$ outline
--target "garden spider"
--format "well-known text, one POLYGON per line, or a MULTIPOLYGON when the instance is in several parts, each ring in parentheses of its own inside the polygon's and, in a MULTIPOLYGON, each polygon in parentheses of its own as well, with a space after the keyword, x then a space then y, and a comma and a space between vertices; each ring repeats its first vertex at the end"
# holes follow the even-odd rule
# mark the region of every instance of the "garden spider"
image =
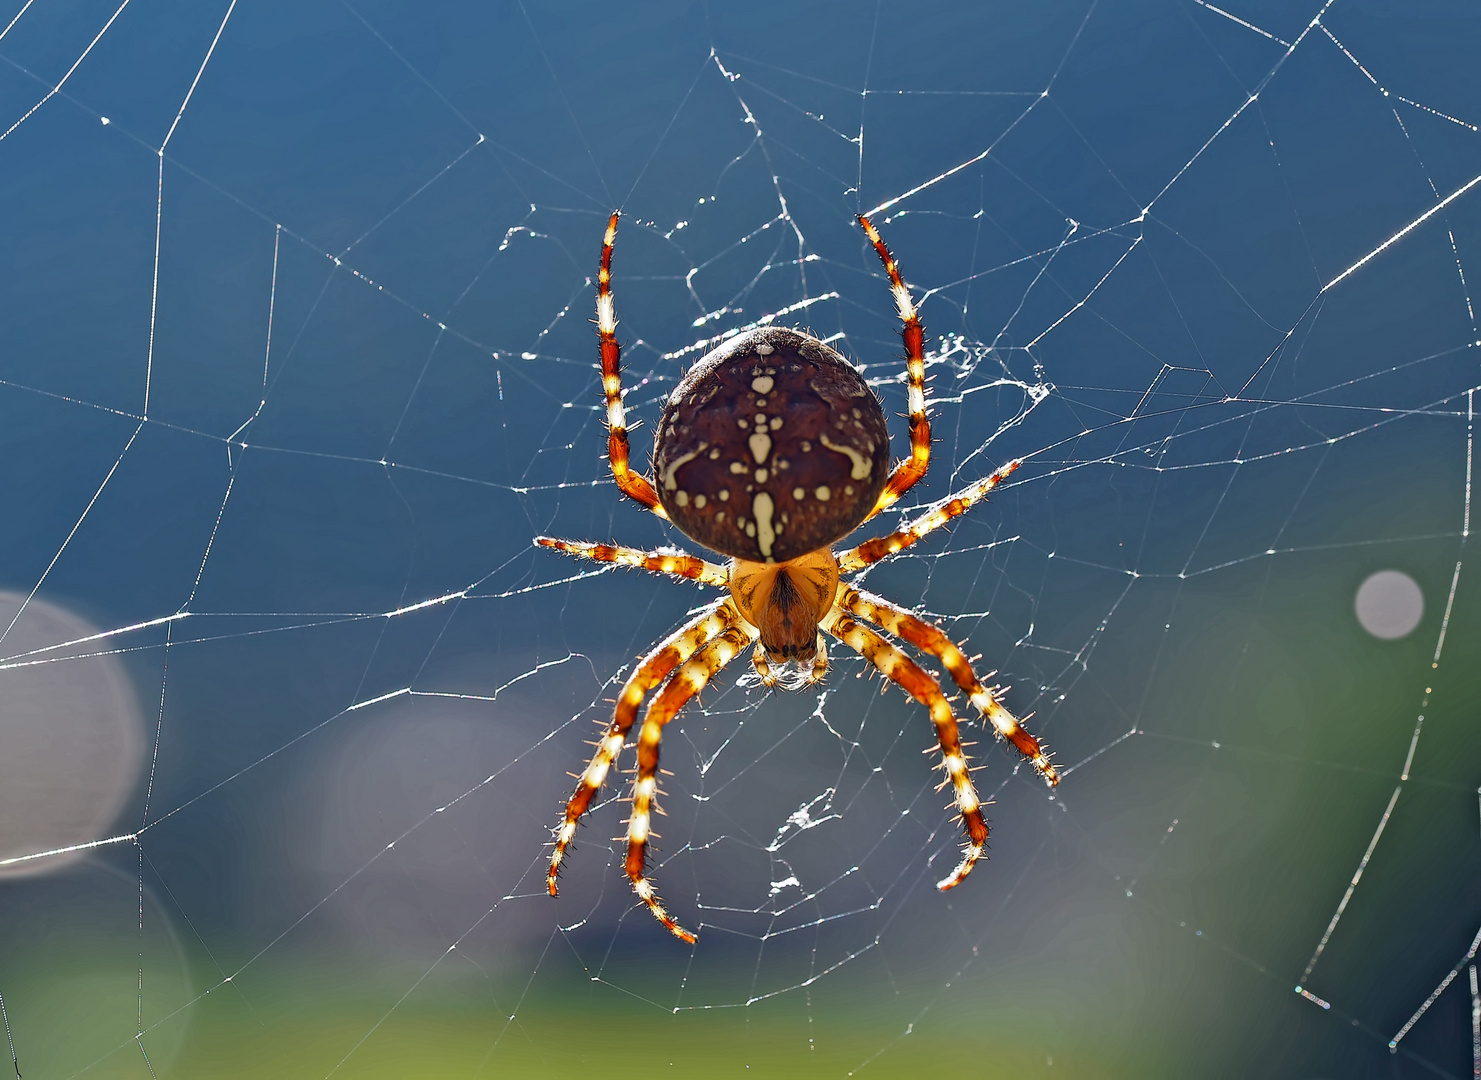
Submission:
POLYGON ((665 927, 687 943, 696 941, 663 907, 644 865, 657 786, 661 730, 721 669, 754 642, 752 662, 764 685, 791 689, 820 681, 827 668, 825 632, 849 646, 929 710, 967 839, 960 864, 936 886, 943 891, 961 883, 981 856, 990 833, 966 763, 951 705, 937 681, 870 625, 935 656, 999 736, 1011 742, 1052 788, 1059 777, 1041 745, 980 681, 963 652, 938 628, 890 602, 839 580, 902 550, 972 507, 1021 464, 1016 460, 943 501, 897 531, 835 555, 830 546, 894 503, 926 474, 931 448, 924 385, 924 331, 894 259, 867 217, 858 219, 885 266, 904 329, 911 457, 890 470, 889 434, 881 404, 846 358, 807 333, 765 326, 737 335, 707 354, 681 379, 666 405, 654 440, 654 483, 631 469, 609 267, 620 213, 613 211, 605 235, 598 280, 597 311, 612 474, 619 489, 698 543, 730 558, 724 565, 686 554, 537 537, 534 543, 590 560, 634 567, 728 590, 640 659, 617 698, 614 714, 556 829, 547 887, 555 897, 560 867, 578 826, 623 748, 646 693, 662 684, 640 727, 625 868, 636 894, 665 927))

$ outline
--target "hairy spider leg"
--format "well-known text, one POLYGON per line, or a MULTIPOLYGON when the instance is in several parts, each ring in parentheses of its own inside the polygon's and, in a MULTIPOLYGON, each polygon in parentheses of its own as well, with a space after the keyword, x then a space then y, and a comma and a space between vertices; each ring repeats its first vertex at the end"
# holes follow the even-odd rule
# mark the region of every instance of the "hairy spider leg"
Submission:
POLYGON ((1007 464, 988 477, 973 484, 939 504, 893 533, 866 541, 838 556, 839 572, 843 574, 855 572, 884 559, 912 545, 931 532, 964 513, 982 499, 1023 463, 1020 459, 1007 464))
POLYGON ((621 491, 663 519, 668 517, 649 481, 629 467, 630 452, 620 374, 620 348, 616 336, 615 306, 610 286, 612 253, 620 212, 613 210, 605 234, 598 278, 597 311, 603 384, 609 430, 609 460, 614 479, 621 491))
POLYGON ((906 354, 908 409, 911 456, 895 468, 869 515, 873 517, 894 503, 927 473, 930 456, 931 431, 926 408, 924 366, 924 330, 894 258, 870 220, 860 214, 858 220, 882 261, 889 277, 902 328, 901 332, 906 354))
POLYGON ((960 863, 948 876, 937 883, 937 888, 944 891, 961 883, 981 856, 990 835, 961 745, 957 722, 949 703, 935 679, 912 661, 898 648, 834 607, 822 624, 824 630, 858 652, 882 674, 927 708, 935 725, 944 768, 954 788, 955 800, 968 840, 960 863))
POLYGON ((563 859, 575 836, 577 825, 600 790, 610 769, 616 762, 645 695, 700 649, 737 620, 738 616, 728 597, 711 605, 659 644, 644 658, 627 679, 617 699, 614 716, 566 807, 562 823, 555 831, 556 838, 548 873, 548 889, 551 896, 558 895, 557 880, 563 859))
POLYGON ((755 631, 738 619, 702 647, 680 667, 651 703, 645 715, 637 743, 638 769, 633 791, 631 816, 628 820, 626 870, 635 892, 658 920, 675 936, 688 943, 695 942, 696 936, 682 927, 664 908, 646 871, 646 850, 651 831, 651 816, 656 811, 657 779, 661 736, 664 726, 707 685, 716 674, 755 640, 755 631))
POLYGON ((723 588, 728 585, 729 575, 725 567, 694 556, 674 552, 650 551, 617 545, 565 540, 538 535, 534 540, 535 545, 548 547, 576 557, 635 568, 695 581, 704 584, 723 588))
POLYGON ((1042 745, 1000 702, 994 690, 983 685, 960 649, 941 629, 881 597, 843 585, 838 602, 839 606, 940 660, 955 682, 969 697, 972 703, 991 724, 998 735, 1011 743, 1024 758, 1028 760, 1051 788, 1059 783, 1059 777, 1042 745))

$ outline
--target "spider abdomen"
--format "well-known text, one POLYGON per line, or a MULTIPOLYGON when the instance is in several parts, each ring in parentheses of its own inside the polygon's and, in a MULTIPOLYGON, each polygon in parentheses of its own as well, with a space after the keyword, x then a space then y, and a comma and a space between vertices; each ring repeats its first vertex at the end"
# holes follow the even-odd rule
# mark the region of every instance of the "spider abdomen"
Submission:
POLYGON ((878 400, 860 375, 839 352, 800 331, 767 326, 742 334, 709 353, 681 380, 666 405, 656 438, 653 465, 658 497, 672 522, 691 539, 722 554, 757 563, 781 563, 830 545, 856 528, 873 508, 888 478, 890 459, 888 428, 878 400))

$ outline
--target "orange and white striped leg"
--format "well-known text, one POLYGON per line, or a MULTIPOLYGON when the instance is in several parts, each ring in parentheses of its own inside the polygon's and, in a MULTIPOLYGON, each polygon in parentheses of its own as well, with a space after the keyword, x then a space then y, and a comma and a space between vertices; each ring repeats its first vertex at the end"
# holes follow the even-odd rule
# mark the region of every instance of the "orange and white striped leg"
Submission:
POLYGON ((597 303, 597 322, 599 331, 602 374, 609 430, 609 460, 614 479, 621 491, 662 518, 668 518, 650 482, 630 467, 630 453, 620 375, 620 348, 616 336, 615 306, 610 286, 612 253, 620 212, 614 210, 610 217, 603 244, 598 280, 597 303))
POLYGON ((926 409, 924 365, 924 331, 907 287, 904 283, 895 260, 870 220, 861 215, 858 220, 882 261, 888 275, 902 326, 902 337, 906 352, 908 408, 911 454, 907 460, 896 467, 870 514, 870 518, 890 506, 926 474, 930 456, 931 431, 926 409))
POLYGON ((1059 777, 1042 745, 1000 702, 994 690, 983 685, 960 649, 940 628, 875 595, 845 586, 841 590, 838 603, 843 608, 939 659, 959 687, 966 692, 975 707, 991 724, 998 735, 1011 743, 1051 787, 1058 785, 1059 777))
POLYGON ((611 563, 668 575, 722 588, 729 584, 729 573, 725 567, 691 555, 658 551, 648 551, 617 545, 565 540, 542 536, 534 538, 535 545, 547 547, 574 556, 598 562, 611 563))
POLYGON ((658 809, 656 803, 660 744, 663 728, 727 664, 742 652, 754 639, 754 631, 737 620, 696 652, 677 671, 655 698, 646 713, 637 743, 638 769, 633 791, 632 812, 628 822, 626 868, 635 892, 656 918, 674 935, 691 944, 696 936, 682 927, 664 908, 646 871, 646 850, 651 835, 651 817, 658 809))
POLYGON ((925 536, 963 514, 975 504, 983 499, 1022 464, 1021 459, 1010 462, 992 474, 950 497, 893 533, 866 541, 838 556, 839 572, 845 574, 857 571, 911 546, 925 536))
POLYGON ((735 622, 737 616, 728 598, 716 602, 664 640, 642 660, 627 679, 618 697, 613 718, 566 807, 562 823, 555 831, 555 841, 548 872, 548 890, 551 897, 558 894, 557 879, 565 854, 573 842, 579 821, 594 800, 621 751, 636 718, 638 709, 647 692, 660 683, 706 644, 735 622))
POLYGON ((961 746, 958 725, 950 705, 936 680, 907 657, 901 650, 835 607, 822 624, 823 629, 857 651, 885 676, 930 710, 943 758, 943 766, 954 789, 955 801, 967 838, 961 862, 948 876, 937 883, 937 888, 944 891, 958 885, 981 857, 990 834, 961 746))

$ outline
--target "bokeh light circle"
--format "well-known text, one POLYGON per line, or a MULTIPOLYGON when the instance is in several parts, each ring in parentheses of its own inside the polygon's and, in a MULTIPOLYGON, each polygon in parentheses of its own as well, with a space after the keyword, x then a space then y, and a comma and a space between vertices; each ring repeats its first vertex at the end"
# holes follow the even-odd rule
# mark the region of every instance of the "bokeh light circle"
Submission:
POLYGON ((146 743, 136 694, 124 666, 103 641, 69 646, 98 634, 98 628, 57 604, 0 589, 0 630, 15 620, 0 645, 0 699, 4 722, 0 724, 0 878, 51 872, 82 857, 79 851, 4 865, 7 860, 77 845, 104 837, 139 780, 145 760, 146 743))
POLYGON ((1412 577, 1398 570, 1382 570, 1371 575, 1362 582, 1355 596, 1355 609, 1358 620, 1365 630, 1377 638, 1391 640, 1402 638, 1415 629, 1423 615, 1424 601, 1421 589, 1412 577))

